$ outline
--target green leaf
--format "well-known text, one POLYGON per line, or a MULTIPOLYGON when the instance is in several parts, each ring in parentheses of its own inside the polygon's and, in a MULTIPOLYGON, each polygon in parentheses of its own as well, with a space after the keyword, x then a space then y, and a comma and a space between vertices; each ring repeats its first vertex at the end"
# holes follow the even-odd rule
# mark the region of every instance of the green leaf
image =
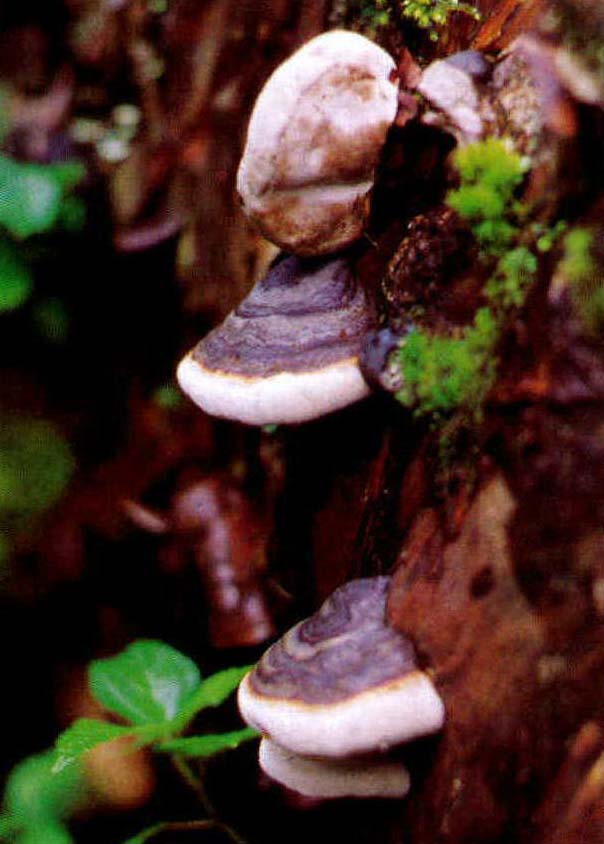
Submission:
POLYGON ((238 667, 232 667, 218 672, 205 679, 187 704, 182 713, 183 718, 192 719, 201 709, 218 706, 226 700, 238 686, 244 676, 250 671, 253 665, 238 667))
POLYGON ((80 162, 72 161, 62 163, 42 166, 43 170, 56 181, 65 193, 74 188, 78 183, 82 181, 86 173, 85 166, 80 162))
POLYGON ((29 298, 33 285, 31 274, 15 248, 8 240, 3 238, 0 242, 0 313, 17 309, 29 298))
POLYGON ((5 839, 17 832, 19 828, 18 824, 12 816, 7 813, 0 815, 0 839, 5 839))
POLYGON ((84 791, 83 783, 78 766, 70 766, 56 775, 52 772, 56 757, 54 751, 48 751, 41 754, 28 757, 21 762, 12 770, 6 785, 4 803, 6 811, 16 825, 22 828, 46 824, 67 816, 81 801, 84 791))
POLYGON ((163 642, 150 640, 141 640, 132 644, 119 654, 113 657, 94 661, 89 668, 90 688, 95 698, 107 709, 133 723, 140 725, 171 721, 180 713, 200 684, 200 675, 196 665, 189 658, 163 642))
POLYGON ((85 170, 81 164, 75 163, 44 165, 18 162, 4 155, 0 155, 0 222, 14 237, 23 239, 39 233, 47 232, 55 225, 60 214, 64 195, 84 176, 85 170))
POLYGON ((18 844, 73 844, 74 839, 65 826, 59 823, 49 822, 44 823, 38 823, 30 826, 18 837, 18 844))
POLYGON ((25 238, 37 233, 46 231, 52 227, 59 213, 62 194, 60 185, 46 174, 39 165, 19 164, 4 156, 0 156, 0 221, 12 235, 18 238, 25 238))
POLYGON ((157 749, 163 752, 173 753, 191 758, 210 757, 227 750, 236 748, 242 743, 258 737, 260 733, 249 727, 240 730, 218 734, 213 734, 176 739, 158 744, 157 749))
POLYGON ((128 735, 133 735, 133 729, 94 719, 82 718, 75 721, 69 728, 59 735, 56 742, 56 760, 53 766, 53 773, 58 773, 76 761, 84 754, 100 744, 128 735))

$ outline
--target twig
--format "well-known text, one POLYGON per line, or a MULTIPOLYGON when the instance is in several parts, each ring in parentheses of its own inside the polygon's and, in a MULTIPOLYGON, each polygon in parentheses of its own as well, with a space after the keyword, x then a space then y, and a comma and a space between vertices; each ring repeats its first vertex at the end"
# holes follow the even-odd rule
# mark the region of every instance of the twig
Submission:
POLYGON ((183 780, 196 795, 209 817, 215 819, 217 815, 216 810, 208 796, 202 779, 196 775, 186 760, 182 757, 174 754, 171 758, 175 768, 183 780))
POLYGON ((216 828, 220 829, 236 844, 247 844, 246 840, 234 829, 229 825, 218 818, 216 810, 207 794, 202 778, 197 776, 188 763, 182 756, 174 755, 171 757, 173 765, 183 780, 195 794, 200 801, 209 818, 209 822, 216 828))

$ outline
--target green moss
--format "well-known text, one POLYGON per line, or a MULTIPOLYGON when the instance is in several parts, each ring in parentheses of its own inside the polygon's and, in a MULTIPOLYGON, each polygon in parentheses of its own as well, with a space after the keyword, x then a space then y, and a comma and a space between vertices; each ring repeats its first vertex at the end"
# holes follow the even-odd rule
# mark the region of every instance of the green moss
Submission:
POLYGON ((481 19, 478 11, 473 5, 457 0, 358 0, 349 4, 352 17, 356 19, 359 27, 368 34, 375 36, 379 28, 391 25, 398 19, 403 18, 411 21, 421 29, 428 30, 430 39, 436 41, 448 22, 451 13, 457 12, 472 16, 476 20, 481 19))
POLYGON ((537 269, 537 257, 525 246, 517 246, 503 255, 499 261, 495 272, 485 287, 486 296, 496 310, 504 310, 521 307, 525 300, 526 295, 535 277, 537 269))
POLYGON ((388 26, 391 22, 391 10, 389 0, 361 0, 360 7, 358 11, 358 15, 361 28, 369 34, 373 33, 381 27, 388 26))
POLYGON ((604 276, 599 269, 593 250, 595 239, 595 233, 588 228, 578 227, 568 232, 564 241, 564 252, 560 267, 561 272, 570 284, 573 304, 586 332, 591 336, 601 335, 604 331, 604 276))
POLYGON ((472 5, 456 0, 398 0, 402 16, 411 20, 422 29, 430 30, 430 39, 436 41, 439 36, 438 30, 447 25, 450 14, 454 12, 460 12, 472 16, 475 20, 480 20, 480 14, 472 5))
POLYGON ((591 252, 594 239, 593 233, 590 229, 578 227, 568 232, 564 241, 564 254, 561 269, 565 277, 573 284, 580 284, 588 280, 595 272, 595 262, 591 252))
POLYGON ((404 381, 404 387, 396 396, 403 404, 414 408, 416 415, 432 414, 437 416, 448 414, 461 407, 474 418, 480 414, 483 401, 493 382, 496 370, 493 351, 499 335, 498 324, 490 309, 485 307, 477 310, 473 324, 465 328, 458 337, 432 336, 420 330, 412 331, 397 354, 404 381))
POLYGON ((473 323, 451 336, 433 335, 422 329, 411 332, 397 353, 404 385, 396 397, 405 405, 413 409, 416 415, 429 415, 438 419, 456 414, 467 421, 480 419, 485 399, 495 380, 498 365, 496 350, 510 313, 523 305, 537 273, 538 261, 531 248, 539 238, 548 249, 561 230, 561 226, 537 231, 523 225, 527 214, 526 210, 517 200, 515 194, 528 168, 528 161, 515 153, 503 140, 489 139, 458 150, 454 159, 460 178, 460 186, 448 194, 447 201, 467 221, 480 247, 480 260, 493 268, 484 290, 486 305, 476 312, 473 323), (522 242, 527 237, 530 244, 522 242))
POLYGON ((455 153, 454 162, 460 176, 460 186, 448 193, 447 203, 470 223, 475 237, 482 248, 490 255, 502 255, 517 235, 518 218, 522 215, 523 209, 515 200, 514 195, 529 166, 528 160, 516 153, 501 139, 491 138, 484 141, 466 146, 455 153))

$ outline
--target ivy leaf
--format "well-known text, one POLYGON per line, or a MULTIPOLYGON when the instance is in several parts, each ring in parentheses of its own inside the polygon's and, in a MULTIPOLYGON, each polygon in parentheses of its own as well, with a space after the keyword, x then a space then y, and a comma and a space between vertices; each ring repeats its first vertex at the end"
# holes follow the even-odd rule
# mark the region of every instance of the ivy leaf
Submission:
POLYGON ((236 731, 175 739, 159 744, 157 749, 164 752, 174 753, 191 758, 210 757, 227 750, 236 748, 242 743, 258 737, 259 733, 252 728, 248 727, 236 731))
POLYGON ((183 713, 183 718, 189 720, 201 710, 205 708, 218 706, 230 696, 237 687, 244 676, 250 671, 253 665, 238 667, 231 667, 215 673, 203 681, 200 687, 187 704, 183 713))
POLYGON ((13 245, 6 239, 0 239, 0 313, 17 309, 29 298, 33 285, 30 272, 13 245))
POLYGON ((53 774, 53 766, 56 758, 53 750, 25 758, 13 769, 7 781, 4 800, 6 812, 17 828, 30 828, 43 826, 49 823, 58 823, 59 819, 70 814, 81 801, 84 791, 84 787, 78 766, 71 766, 57 774, 53 774))
POLYGON ((12 835, 19 830, 19 826, 13 817, 7 813, 0 815, 0 839, 6 838, 12 835))
POLYGON ((53 773, 58 773, 76 761, 84 754, 101 744, 126 735, 133 735, 134 731, 130 728, 94 719, 82 718, 77 720, 66 730, 58 736, 56 743, 56 760, 53 766, 53 773))
POLYGON ((66 827, 62 824, 49 821, 44 823, 38 823, 30 826, 18 837, 18 844, 73 844, 74 840, 66 827))
POLYGON ((137 725, 154 724, 173 720, 189 701, 201 682, 199 670, 193 661, 172 647, 160 641, 148 640, 138 640, 114 657, 93 661, 89 668, 89 681, 92 694, 106 709, 137 725))

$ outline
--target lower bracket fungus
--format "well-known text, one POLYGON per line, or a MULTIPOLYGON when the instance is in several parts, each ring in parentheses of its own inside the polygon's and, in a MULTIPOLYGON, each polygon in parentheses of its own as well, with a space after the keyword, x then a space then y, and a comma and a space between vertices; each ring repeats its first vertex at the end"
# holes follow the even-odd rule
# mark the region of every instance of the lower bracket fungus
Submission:
POLYGON ((242 717, 271 741, 262 748, 260 762, 267 773, 285 784, 310 796, 319 785, 310 782, 314 776, 327 782, 322 796, 358 795, 367 788, 373 796, 399 796, 407 791, 406 774, 400 764, 381 755, 391 748, 440 729, 444 722, 444 704, 426 673, 418 668, 411 642, 385 622, 385 606, 390 577, 376 577, 352 581, 337 590, 312 617, 300 623, 273 645, 240 684, 238 701, 242 717), (348 760, 340 769, 335 760, 348 760))
POLYGON ((410 786, 410 778, 407 770, 398 760, 370 758, 322 759, 305 757, 287 750, 265 737, 259 746, 259 764, 263 771, 272 779, 289 789, 310 798, 324 799, 349 798, 399 798, 406 795, 410 786))
POLYGON ((276 264, 226 320, 201 341, 181 362, 178 369, 178 379, 182 388, 202 409, 211 414, 256 425, 303 422, 348 405, 368 395, 370 390, 359 369, 358 358, 364 334, 374 323, 373 313, 362 289, 358 286, 347 261, 343 258, 324 260, 285 257, 276 264))

